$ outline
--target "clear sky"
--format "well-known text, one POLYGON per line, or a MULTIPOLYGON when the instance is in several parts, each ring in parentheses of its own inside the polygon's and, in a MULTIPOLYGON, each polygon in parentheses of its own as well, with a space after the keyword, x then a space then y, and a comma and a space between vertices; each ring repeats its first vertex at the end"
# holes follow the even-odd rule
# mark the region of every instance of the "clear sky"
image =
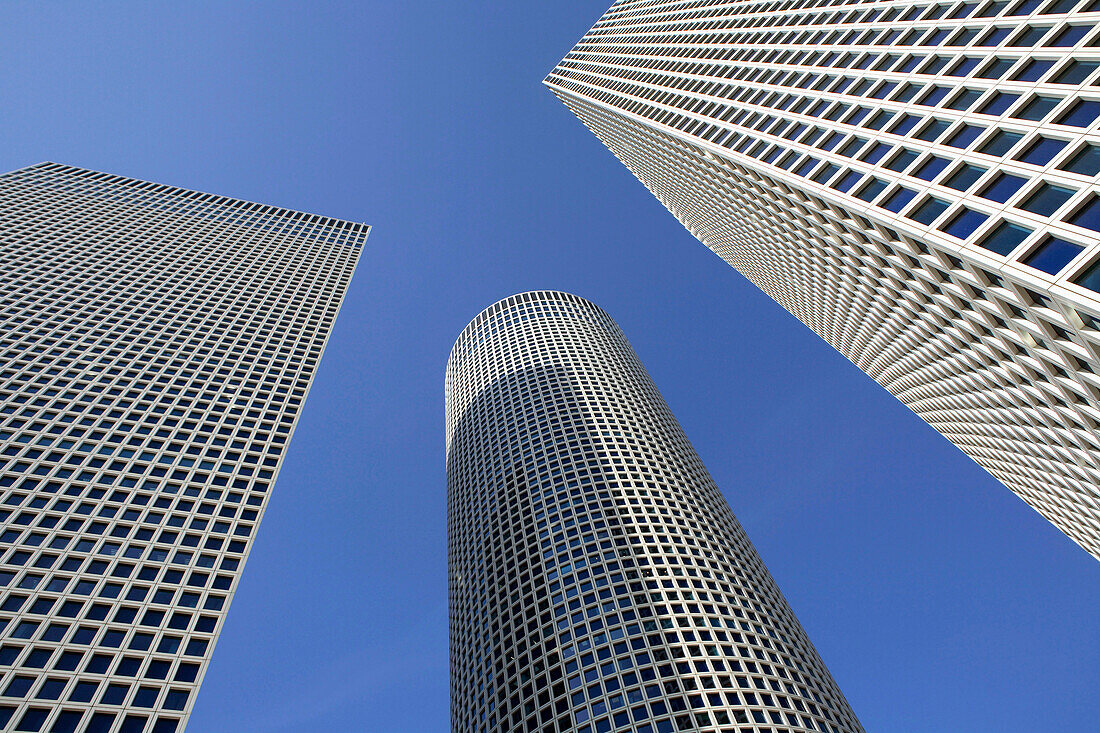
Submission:
POLYGON ((0 27, 0 170, 49 160, 373 224, 371 235, 288 455, 190 722, 194 733, 317 731, 446 731, 448 694, 443 375, 448 350, 462 327, 485 306, 517 291, 546 288, 573 291, 603 306, 623 327, 868 731, 1093 731, 1100 716, 1100 565, 692 237, 539 82, 604 10, 611 0, 260 2, 26 2, 3 3, 0 27))

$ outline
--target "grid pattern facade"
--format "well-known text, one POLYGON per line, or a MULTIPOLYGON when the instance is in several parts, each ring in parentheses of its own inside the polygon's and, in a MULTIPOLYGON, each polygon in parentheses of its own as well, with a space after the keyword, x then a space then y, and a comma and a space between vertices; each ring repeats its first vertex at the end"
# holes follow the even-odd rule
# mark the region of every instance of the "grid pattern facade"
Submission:
POLYGON ((623 0, 615 3, 544 82, 697 238, 785 307, 1088 551, 1100 559, 1100 131, 1100 2, 1093 0, 968 0, 940 2, 830 0, 623 0))
POLYGON ((574 295, 542 291, 516 295, 487 308, 463 331, 451 353, 446 376, 452 730, 456 733, 606 733, 610 732, 789 733, 794 731, 853 732, 861 727, 748 539, 618 326, 600 308, 574 295))
POLYGON ((174 733, 185 725, 296 421, 367 234, 365 226, 45 162, 0 176, 0 606, 0 729, 22 731, 118 733, 174 733))

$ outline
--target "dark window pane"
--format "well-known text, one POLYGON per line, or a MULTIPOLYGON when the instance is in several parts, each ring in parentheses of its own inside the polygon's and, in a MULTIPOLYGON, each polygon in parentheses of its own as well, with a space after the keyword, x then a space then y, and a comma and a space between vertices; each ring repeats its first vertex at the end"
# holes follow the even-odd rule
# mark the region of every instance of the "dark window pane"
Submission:
POLYGON ((1039 121, 1045 118, 1058 104, 1062 99, 1058 97, 1040 96, 1034 96, 1023 107, 1012 115, 1014 118, 1032 121, 1039 121))
POLYGON ((842 192, 846 192, 850 189, 862 178, 863 174, 859 172, 851 171, 832 186, 842 192))
POLYGON ((1001 203, 1007 202, 1023 185, 1027 183, 1027 179, 1022 178, 1008 174, 1000 173, 979 195, 985 198, 1001 203))
POLYGON ((870 148, 861 158, 864 161, 871 164, 877 163, 885 154, 891 150, 891 146, 884 143, 879 143, 870 148))
POLYGON ((1018 207, 1040 216, 1050 216, 1068 200, 1076 191, 1060 186, 1055 186, 1048 183, 1043 183, 1029 195, 1023 203, 1018 205, 1018 207))
POLYGON ((811 179, 820 183, 824 183, 837 173, 839 167, 834 164, 828 164, 821 169, 811 179))
POLYGON ((1100 147, 1093 145, 1086 145, 1071 158, 1066 162, 1059 166, 1060 169, 1088 176, 1093 176, 1100 172, 1100 147))
POLYGON ((96 713, 89 722, 88 727, 85 729, 85 733, 109 733, 116 715, 113 713, 96 713))
POLYGON ((1023 0, 1016 5, 1005 15, 1012 16, 1021 16, 1031 14, 1040 4, 1040 0, 1023 0))
POLYGON ((1054 61, 1038 60, 1033 60, 1029 62, 1012 77, 1013 80, 1022 81, 1036 81, 1042 77, 1053 65, 1054 61))
POLYGON ((959 148, 966 148, 984 132, 985 128, 972 125, 964 125, 947 140, 947 144, 959 148))
POLYGON ((856 195, 859 199, 869 202, 876 198, 886 187, 886 182, 879 179, 873 179, 869 183, 864 186, 856 195))
POLYGON ((1081 246, 1058 238, 1050 237, 1036 250, 1024 260, 1025 264, 1053 275, 1059 272, 1075 257, 1083 250, 1081 246))
POLYGON ((1023 138, 1023 135, 1016 133, 1000 130, 982 146, 978 151, 988 155, 1000 157, 1005 155, 1011 148, 1023 138))
POLYGON ((1016 63, 1016 59, 1006 59, 996 58, 991 62, 977 74, 978 77, 988 79, 999 79, 1016 63))
POLYGON ((1066 143, 1063 141, 1051 138, 1041 137, 1030 144, 1022 154, 1017 156, 1016 159, 1032 164, 1044 166, 1065 147, 1066 143))
POLYGON ((1057 120, 1058 124, 1077 127, 1088 127, 1094 122, 1100 112, 1100 102, 1084 100, 1080 100, 1075 104, 1057 120))
POLYGON ((1051 80, 1055 83, 1075 85, 1083 82, 1098 68, 1100 68, 1100 62, 1090 61, 1073 61, 1066 66, 1051 80))
POLYGON ((965 164, 948 178, 943 184, 947 186, 962 191, 969 189, 986 171, 986 169, 970 164, 965 164))
POLYGON ((944 120, 935 119, 924 126, 916 136, 919 139, 931 142, 939 138, 947 129, 950 123, 944 120))
POLYGON ((893 212, 897 213, 909 203, 915 197, 915 192, 905 188, 900 188, 881 205, 885 208, 893 212))
POLYGON ((1071 25, 1064 29, 1053 39, 1046 44, 1049 46, 1066 47, 1075 45, 1080 40, 1094 27, 1091 25, 1080 24, 1078 25, 1071 25))
POLYGON ((1016 47, 1024 47, 1037 45, 1039 42, 1047 33, 1051 28, 1051 26, 1027 26, 1021 35, 1017 36, 1010 45, 1016 47))
POLYGON ((955 215, 947 225, 940 228, 945 232, 960 239, 966 239, 982 224, 988 219, 987 215, 972 210, 964 209, 955 215))
POLYGON ((1099 259, 1073 281, 1080 286, 1100 293, 1100 261, 1099 259))
POLYGON ((1069 223, 1096 231, 1100 231, 1100 197, 1094 194, 1083 207, 1076 212, 1073 217, 1069 219, 1069 223))
POLYGON ((961 111, 968 109, 973 105, 982 94, 981 90, 967 89, 963 89, 960 93, 956 94, 946 105, 950 109, 961 111))
POLYGON ((988 250, 1006 256, 1031 234, 1031 230, 1021 226, 1006 221, 1001 223, 980 241, 979 245, 988 250))
POLYGON ((922 224, 929 225, 947 209, 948 202, 929 197, 916 210, 908 215, 908 217, 922 224))
POLYGON ((1058 14, 1067 13, 1081 1, 1079 0, 1054 0, 1042 9, 1041 14, 1058 14))
POLYGON ((998 116, 1005 112, 1014 103, 1019 99, 1019 95, 1015 94, 1000 92, 996 92, 979 110, 980 113, 989 115, 998 116))
POLYGON ((897 172, 902 172, 911 165, 918 155, 916 152, 908 149, 903 149, 900 153, 894 156, 884 167, 897 172))
POLYGON ((931 181, 945 169, 950 162, 948 159, 934 156, 927 161, 916 171, 914 175, 924 180, 931 181))
POLYGON ((914 115, 906 114, 894 125, 890 132, 897 135, 904 135, 913 128, 920 118, 914 115))
POLYGON ((82 715, 80 711, 63 711, 58 715, 50 729, 50 733, 75 733, 82 715))
POLYGON ((1010 34, 1013 29, 1010 27, 997 27, 986 33, 978 43, 977 46, 994 47, 1000 45, 1010 34))
POLYGON ((16 727, 15 731, 40 731, 41 727, 44 723, 49 714, 50 709, 32 708, 27 710, 16 727))

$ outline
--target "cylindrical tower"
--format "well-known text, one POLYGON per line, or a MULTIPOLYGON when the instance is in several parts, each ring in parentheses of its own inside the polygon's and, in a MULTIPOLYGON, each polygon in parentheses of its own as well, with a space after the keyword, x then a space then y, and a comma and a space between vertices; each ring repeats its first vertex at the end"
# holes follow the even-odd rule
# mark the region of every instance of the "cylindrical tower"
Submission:
POLYGON ((461 332, 445 372, 449 542, 451 706, 453 733, 605 733, 856 731, 863 730, 748 539, 618 326, 598 306, 571 294, 542 291, 514 295, 484 310, 461 332))

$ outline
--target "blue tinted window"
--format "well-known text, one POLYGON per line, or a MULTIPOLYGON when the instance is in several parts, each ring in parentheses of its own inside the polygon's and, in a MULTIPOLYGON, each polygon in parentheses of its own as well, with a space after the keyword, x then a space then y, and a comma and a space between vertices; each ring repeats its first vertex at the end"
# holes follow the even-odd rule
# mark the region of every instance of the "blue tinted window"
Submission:
POLYGON ((950 161, 944 158, 933 156, 920 167, 913 175, 922 179, 931 181, 945 169, 950 161))
POLYGON ((908 168, 918 156, 916 152, 908 149, 904 149, 893 157, 884 167, 897 172, 901 172, 908 168))
POLYGON ((1041 216, 1050 216, 1068 200, 1076 191, 1059 186, 1055 186, 1048 183, 1043 183, 1018 207, 1041 216))
POLYGON ((1060 103, 1062 98, 1058 97, 1042 96, 1034 96, 1020 109, 1012 115, 1012 117, 1032 121, 1039 121, 1043 119, 1060 103))
POLYGON ((1053 275, 1058 273, 1078 254, 1083 251, 1083 247, 1061 239, 1050 237, 1036 250, 1024 260, 1025 264, 1053 275))
POLYGON ((978 150, 988 155, 999 157, 1004 155, 1017 143, 1023 138, 1022 134, 1000 130, 978 150))
POLYGON ((930 197, 923 202, 916 210, 908 215, 908 217, 922 224, 929 225, 946 210, 948 203, 945 201, 930 197))
POLYGON ((994 179, 979 195, 985 198, 1001 203, 1007 202, 1023 185, 1027 183, 1027 179, 1004 173, 1000 173, 994 179))
POLYGON ((1019 95, 1002 92, 997 92, 979 109, 979 113, 995 116, 1001 115, 1019 99, 1019 95))
POLYGON ((900 188, 881 205, 885 208, 896 213, 901 211, 915 196, 915 192, 905 188, 900 188))
POLYGON ((1100 231, 1100 197, 1094 194, 1089 200, 1073 217, 1069 219, 1069 223, 1096 231, 1100 231))
POLYGON ((1066 162, 1059 166, 1060 169, 1087 176, 1093 176, 1100 172, 1100 147, 1093 145, 1086 145, 1071 158, 1066 162))
POLYGON ((1073 61, 1058 72, 1058 73, 1051 81, 1054 83, 1074 85, 1082 83, 1098 68, 1100 68, 1100 62, 1090 61, 1073 61))
POLYGON ((947 186, 961 191, 965 191, 971 187, 986 171, 986 169, 970 164, 965 164, 953 173, 943 184, 947 186))
POLYGON ((1037 165, 1044 166, 1065 147, 1066 143, 1063 141, 1051 138, 1041 137, 1030 144, 1024 152, 1016 157, 1017 160, 1037 165))
POLYGON ((1086 270, 1073 281, 1080 286, 1100 293, 1100 261, 1095 262, 1086 270))
POLYGON ((978 243, 981 247, 1006 257, 1031 233, 1030 229, 1008 222, 1002 222, 978 243))
POLYGON ((1100 102, 1084 100, 1080 100, 1075 104, 1057 120, 1058 124, 1077 127, 1088 127, 1095 121, 1100 111, 1100 102))
POLYGON ((942 230, 951 235, 961 239, 967 239, 979 226, 985 222, 988 217, 980 212, 964 209, 951 219, 951 220, 942 230))

